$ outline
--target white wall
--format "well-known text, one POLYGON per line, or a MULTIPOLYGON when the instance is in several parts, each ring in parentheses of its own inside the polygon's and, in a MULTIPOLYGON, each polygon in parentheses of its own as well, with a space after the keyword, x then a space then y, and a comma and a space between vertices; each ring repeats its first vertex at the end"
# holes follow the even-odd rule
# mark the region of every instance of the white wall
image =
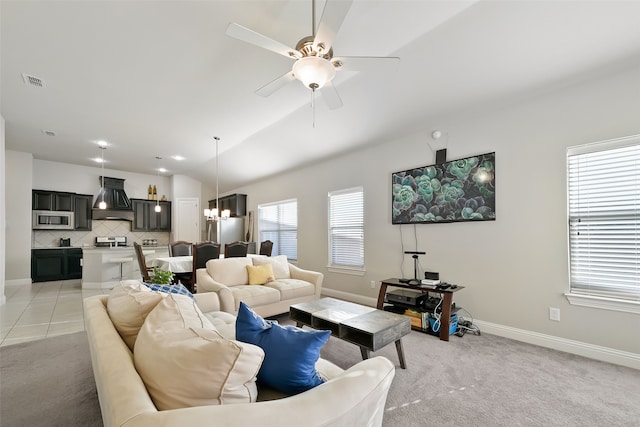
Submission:
POLYGON ((31 212, 32 154, 8 150, 4 152, 6 157, 5 174, 7 182, 5 192, 6 214, 5 267, 5 278, 8 283, 17 284, 31 283, 30 253, 31 247, 31 212))
MULTIPOLYGON (((83 166, 33 159, 33 189, 73 192, 81 194, 90 194, 94 196, 94 201, 101 188, 100 176, 102 176, 102 168, 96 167, 83 166)), ((105 167, 104 176, 125 179, 124 188, 129 198, 147 199, 149 185, 156 185, 159 192, 159 197, 166 194, 168 200, 172 200, 172 186, 170 177, 134 173, 115 170, 105 167)))
POLYGON ((6 302, 5 289, 5 263, 6 257, 5 252, 6 230, 5 231, 6 223, 5 182, 6 182, 5 153, 5 119, 0 114, 0 171, 3 171, 0 174, 0 211, 2 214, 0 217, 0 296, 0 306, 6 302))
POLYGON ((325 273, 325 289, 371 298, 377 298, 377 290, 370 287, 370 280, 413 275, 412 258, 401 251, 415 249, 414 237, 418 242, 418 249, 428 253, 420 258, 422 270, 439 271, 443 280, 467 287, 456 294, 456 301, 477 319, 488 323, 640 355, 639 315, 569 305, 563 294, 568 290, 566 189, 565 166, 568 146, 640 133, 640 66, 622 72, 538 95, 520 103, 480 114, 451 116, 425 121, 423 129, 380 145, 373 141, 371 148, 235 190, 247 194, 250 211, 262 203, 298 198, 298 265, 325 273), (390 217, 391 172, 434 163, 435 156, 429 147, 431 131, 437 128, 448 133, 448 159, 496 151, 496 221, 473 223, 428 224, 412 226, 392 225, 390 217), (327 192, 363 184, 365 193, 365 251, 366 273, 363 277, 327 272, 327 192), (561 309, 561 322, 549 321, 548 307, 561 309))

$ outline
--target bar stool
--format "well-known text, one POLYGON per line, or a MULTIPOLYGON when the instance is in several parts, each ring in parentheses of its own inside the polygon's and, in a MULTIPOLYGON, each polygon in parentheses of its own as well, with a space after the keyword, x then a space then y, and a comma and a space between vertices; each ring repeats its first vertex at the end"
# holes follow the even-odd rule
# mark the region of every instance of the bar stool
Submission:
POLYGON ((109 261, 111 263, 119 263, 119 269, 120 273, 119 278, 121 282, 123 278, 123 264, 129 262, 133 262, 133 258, 131 257, 121 257, 117 258, 110 258, 109 261))

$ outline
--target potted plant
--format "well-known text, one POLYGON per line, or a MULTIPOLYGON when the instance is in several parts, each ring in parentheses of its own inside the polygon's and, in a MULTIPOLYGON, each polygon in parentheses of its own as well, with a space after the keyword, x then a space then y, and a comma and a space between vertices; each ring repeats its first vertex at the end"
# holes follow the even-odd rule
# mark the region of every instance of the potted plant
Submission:
POLYGON ((156 267, 153 268, 153 273, 150 277, 150 282, 153 284, 171 284, 174 276, 174 273, 170 271, 161 270, 156 267))

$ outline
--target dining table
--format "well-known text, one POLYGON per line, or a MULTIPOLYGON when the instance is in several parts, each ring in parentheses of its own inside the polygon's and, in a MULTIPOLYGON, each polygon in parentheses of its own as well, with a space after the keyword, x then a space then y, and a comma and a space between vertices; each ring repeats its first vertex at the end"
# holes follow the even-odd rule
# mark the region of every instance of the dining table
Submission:
POLYGON ((186 256, 164 257, 159 257, 152 260, 151 265, 165 271, 170 271, 174 273, 191 273, 193 264, 193 257, 190 255, 186 256))

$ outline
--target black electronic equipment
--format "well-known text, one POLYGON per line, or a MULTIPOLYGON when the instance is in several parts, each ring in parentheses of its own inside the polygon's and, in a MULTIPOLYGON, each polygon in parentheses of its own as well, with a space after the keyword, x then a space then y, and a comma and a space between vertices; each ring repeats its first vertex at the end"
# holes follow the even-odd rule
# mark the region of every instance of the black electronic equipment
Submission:
POLYGON ((437 272, 424 272, 425 277, 423 277, 427 280, 439 280, 439 273, 437 272))
POLYGON ((404 251, 405 254, 418 255, 424 255, 427 253, 423 251, 404 251))
POLYGON ((438 307, 437 311, 440 312, 441 310, 441 298, 437 297, 428 297, 430 298, 426 298, 421 301, 421 306, 424 310, 428 312, 433 313, 435 312, 437 307, 438 307))
POLYGON ((387 302, 392 303, 400 303, 405 305, 418 307, 422 305, 424 300, 428 299, 428 295, 424 293, 419 291, 415 291, 407 289, 399 289, 387 293, 386 298, 387 302))

